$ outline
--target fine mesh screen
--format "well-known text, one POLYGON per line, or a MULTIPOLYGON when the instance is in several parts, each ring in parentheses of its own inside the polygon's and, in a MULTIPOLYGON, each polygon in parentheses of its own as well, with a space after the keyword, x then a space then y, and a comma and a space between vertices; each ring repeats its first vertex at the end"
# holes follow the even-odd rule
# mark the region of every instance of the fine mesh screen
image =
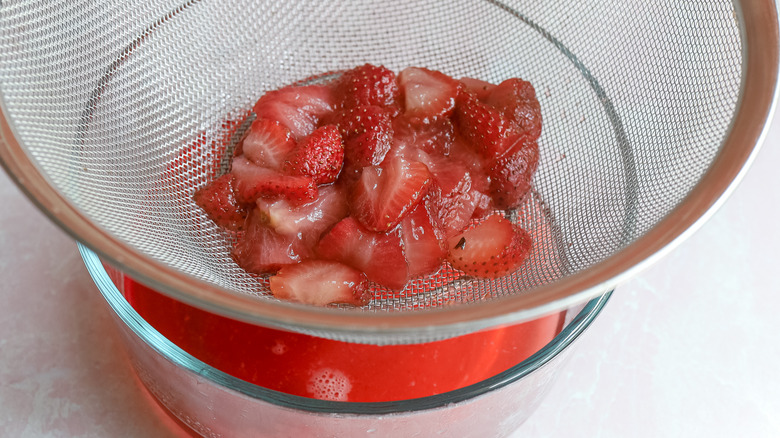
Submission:
POLYGON ((739 24, 731 0, 621 2, 439 1, 335 1, 297 2, 272 1, 106 2, 99 1, 23 2, 3 0, 0 10, 0 86, 6 112, 20 141, 55 188, 93 222, 161 263, 244 294, 267 295, 266 279, 247 274, 229 258, 231 236, 220 231, 191 200, 192 193, 222 172, 254 102, 266 91, 326 72, 342 70, 369 62, 398 71, 407 66, 426 66, 456 77, 469 76, 493 82, 520 76, 535 85, 545 121, 540 144, 541 157, 532 192, 521 209, 510 214, 535 236, 533 256, 515 274, 494 281, 465 278, 448 268, 409 285, 399 298, 374 300, 365 310, 422 308, 520 293, 592 266, 644 234, 679 204, 711 164, 730 125, 740 92, 742 60, 739 24))

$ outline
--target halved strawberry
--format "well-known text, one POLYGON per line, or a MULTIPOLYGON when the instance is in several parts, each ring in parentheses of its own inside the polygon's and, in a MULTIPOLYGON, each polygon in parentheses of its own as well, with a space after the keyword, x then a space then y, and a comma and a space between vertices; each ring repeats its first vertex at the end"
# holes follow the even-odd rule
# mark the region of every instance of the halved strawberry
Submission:
POLYGON ((212 220, 219 226, 226 229, 235 231, 242 228, 248 211, 241 205, 237 201, 233 191, 233 177, 229 174, 224 174, 204 187, 196 191, 193 197, 194 202, 203 209, 212 220))
POLYGON ((301 205, 312 201, 317 198, 317 188, 312 178, 308 176, 297 176, 283 175, 277 171, 261 167, 256 165, 243 156, 233 158, 231 173, 234 178, 233 185, 237 200, 243 204, 251 204, 261 197, 273 199, 283 198, 294 205, 301 205))
POLYGON ((361 272, 338 262, 318 260, 309 260, 298 264, 286 266, 280 269, 278 273, 270 278, 269 283, 271 292, 276 298, 320 306, 324 306, 332 304, 347 304, 355 306, 362 306, 370 300, 370 289, 365 275, 361 272))
POLYGON ((254 121, 239 146, 244 156, 257 165, 273 169, 278 169, 289 152, 295 147, 295 143, 289 130, 278 121, 262 118, 254 121))
POLYGON ((298 237, 308 246, 313 247, 319 240, 323 232, 346 216, 348 212, 345 190, 338 185, 320 186, 318 198, 311 203, 295 206, 283 199, 272 201, 261 199, 257 199, 257 214, 262 215, 265 224, 279 234, 298 237))
POLYGON ((345 160, 351 167, 360 168, 380 164, 389 150, 392 142, 393 134, 393 129, 390 116, 383 108, 373 105, 364 105, 344 110, 341 118, 337 124, 344 140, 345 154, 345 160))
POLYGON ((489 95, 485 98, 485 102, 499 110, 515 127, 515 131, 528 137, 532 140, 537 140, 541 134, 542 126, 542 120, 540 104, 536 97, 535 90, 531 83, 517 78, 512 78, 504 81, 490 91, 489 95))
POLYGON ((365 273, 368 279, 392 289, 398 290, 402 289, 408 280, 407 263, 404 254, 398 227, 387 233, 381 233, 368 230, 352 217, 346 217, 325 233, 316 248, 316 253, 323 259, 339 261, 365 273))
POLYGON ((341 170, 344 159, 344 146, 338 128, 334 125, 327 125, 318 128, 308 136, 300 140, 285 161, 283 167, 284 172, 290 175, 311 176, 315 184, 326 184, 334 182, 341 170))
POLYGON ((455 106, 455 100, 461 86, 460 82, 438 71, 415 67, 408 67, 400 72, 398 76, 398 82, 404 107, 404 117, 408 118, 414 124, 427 124, 448 117, 452 112, 455 106))
POLYGON ((355 184, 350 199, 350 213, 362 224, 373 231, 388 231, 397 225, 407 213, 415 207, 426 193, 432 181, 431 175, 426 165, 417 161, 407 161, 397 157, 390 157, 393 159, 383 161, 382 167, 369 167, 363 168, 360 178, 355 184))
POLYGON ((486 160, 501 156, 505 153, 508 147, 505 140, 513 134, 512 127, 508 121, 500 111, 479 101, 471 92, 460 92, 457 102, 454 119, 460 133, 477 153, 486 160))
POLYGON ((539 150, 536 142, 524 136, 517 137, 506 155, 492 162, 488 170, 490 178, 490 193, 497 208, 508 209, 517 207, 530 189, 533 175, 537 168, 539 157, 539 150))
POLYGON ((446 238, 436 219, 432 218, 431 211, 434 207, 428 202, 422 202, 401 222, 401 233, 408 270, 408 274, 410 278, 435 272, 441 266, 442 262, 447 255, 447 247, 446 238))
POLYGON ((478 79, 467 77, 463 77, 459 80, 462 83, 466 90, 474 94, 480 101, 484 101, 484 100, 496 86, 496 85, 489 82, 478 79))
POLYGON ((520 266, 529 255, 532 247, 531 237, 526 231, 499 215, 491 215, 478 224, 448 239, 449 251, 448 260, 454 268, 458 269, 470 275, 486 278, 493 278, 505 275, 520 266))
POLYGON ((239 236, 233 249, 232 255, 237 264, 247 271, 253 273, 262 274, 275 272, 283 266, 298 263, 312 256, 312 252, 297 235, 290 236, 277 233, 266 225, 262 216, 253 210, 249 215, 246 221, 244 234, 239 236))
POLYGON ((261 97, 253 107, 258 119, 265 118, 277 121, 289 129, 295 140, 300 139, 312 133, 318 125, 320 120, 333 112, 337 100, 330 85, 310 85, 306 86, 289 86, 268 92, 261 97))
POLYGON ((345 71, 336 82, 335 88, 341 99, 343 107, 347 109, 365 105, 375 105, 383 108, 389 112, 392 117, 398 113, 398 105, 397 101, 399 93, 395 73, 383 66, 376 66, 369 64, 345 71))

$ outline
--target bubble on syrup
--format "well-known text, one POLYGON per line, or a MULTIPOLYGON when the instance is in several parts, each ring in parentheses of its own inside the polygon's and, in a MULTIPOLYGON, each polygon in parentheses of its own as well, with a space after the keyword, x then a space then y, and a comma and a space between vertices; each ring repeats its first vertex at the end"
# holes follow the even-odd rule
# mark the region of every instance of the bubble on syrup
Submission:
POLYGON ((276 340, 275 344, 271 347, 271 352, 276 355, 281 355, 287 352, 288 348, 286 344, 282 341, 280 340, 276 340))
POLYGON ((312 375, 307 385, 307 390, 314 398, 323 400, 334 401, 348 401, 348 395, 352 387, 350 380, 343 372, 327 368, 323 368, 312 373, 312 375))

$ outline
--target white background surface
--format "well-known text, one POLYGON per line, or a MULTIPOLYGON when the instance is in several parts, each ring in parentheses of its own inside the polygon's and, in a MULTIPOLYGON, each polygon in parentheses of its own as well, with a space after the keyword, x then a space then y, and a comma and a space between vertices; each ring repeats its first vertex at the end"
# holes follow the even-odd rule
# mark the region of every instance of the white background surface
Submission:
MULTIPOLYGON (((660 262, 617 289, 610 303, 583 337, 543 405, 513 437, 780 437, 780 275, 780 182, 780 122, 775 122, 751 170, 724 206, 697 233, 660 262)), ((173 422, 163 415, 137 382, 122 349, 108 309, 83 266, 74 242, 31 205, 4 173, 0 174, 0 437, 182 437, 173 422)))

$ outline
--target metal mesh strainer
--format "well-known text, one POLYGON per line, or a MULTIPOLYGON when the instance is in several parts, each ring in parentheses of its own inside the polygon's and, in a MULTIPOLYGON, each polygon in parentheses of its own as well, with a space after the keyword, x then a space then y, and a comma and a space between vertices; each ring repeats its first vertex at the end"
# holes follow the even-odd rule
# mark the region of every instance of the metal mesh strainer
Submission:
POLYGON ((55 220, 76 237, 137 278, 190 303, 245 320, 359 342, 421 342, 533 317, 601 293, 662 253, 712 211, 744 169, 769 117, 777 74, 777 12, 772 1, 527 2, 523 1, 320 1, 316 2, 190 1, 186 2, 4 1, 0 5, 0 96, 2 100, 2 162, 25 190, 55 220), (319 309, 279 302, 266 296, 266 280, 245 274, 229 257, 229 240, 190 200, 192 192, 219 173, 253 103, 264 92, 320 73, 348 68, 368 62, 397 70, 412 65, 437 69, 456 77, 471 76, 494 82, 520 76, 536 85, 545 124, 540 143, 541 159, 532 194, 515 217, 536 236, 533 257, 514 275, 491 281, 465 278, 448 269, 409 285, 399 299, 373 301, 366 309, 319 309))

